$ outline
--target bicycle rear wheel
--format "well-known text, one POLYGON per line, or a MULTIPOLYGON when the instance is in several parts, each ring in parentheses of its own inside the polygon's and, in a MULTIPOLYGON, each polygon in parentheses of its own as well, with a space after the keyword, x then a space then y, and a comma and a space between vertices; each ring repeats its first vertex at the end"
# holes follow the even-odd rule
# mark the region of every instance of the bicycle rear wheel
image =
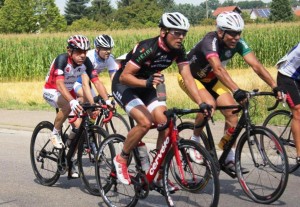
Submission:
POLYGON ((60 174, 58 171, 58 158, 60 150, 54 148, 50 140, 52 133, 53 128, 53 124, 47 121, 43 121, 38 124, 35 128, 31 137, 30 150, 31 164, 35 175, 39 183, 46 186, 50 186, 56 183, 60 176, 60 174))
MULTIPOLYGON (((101 144, 97 155, 96 170, 96 176, 99 189, 102 198, 107 205, 111 207, 114 206, 124 206, 128 207, 135 206, 138 201, 138 197, 135 191, 134 185, 125 185, 119 182, 117 178, 114 165, 113 160, 116 155, 121 153, 125 139, 125 137, 121 135, 117 134, 112 134, 107 137, 101 144)), ((135 164, 134 159, 131 159, 128 169, 129 174, 134 178, 136 174, 136 168, 135 164)))
POLYGON ((99 148, 100 143, 99 140, 104 140, 108 135, 106 131, 100 127, 98 126, 91 126, 89 129, 90 131, 88 135, 89 142, 90 146, 87 146, 87 139, 85 133, 82 133, 82 134, 79 141, 78 148, 78 167, 80 174, 81 179, 89 193, 93 195, 95 195, 100 196, 99 187, 97 184, 96 180, 95 167, 95 163, 97 152, 99 148))
POLYGON ((164 185, 165 196, 168 206, 193 206, 196 204, 199 206, 216 206, 218 205, 220 189, 219 182, 218 174, 213 160, 208 152, 200 145, 192 141, 188 140, 181 139, 178 145, 180 157, 184 173, 184 180, 181 179, 178 166, 176 160, 173 149, 170 151, 167 156, 165 161, 163 181, 164 185), (203 163, 198 163, 194 162, 189 155, 189 150, 196 150, 203 158, 203 163), (170 191, 168 186, 171 182, 173 186, 176 190, 172 192, 170 191))
POLYGON ((236 149, 236 162, 237 176, 242 188, 249 198, 250 198, 256 202, 265 204, 269 204, 280 198, 286 187, 288 179, 288 163, 286 154, 283 146, 276 135, 270 130, 264 127, 257 126, 251 130, 249 140, 246 132, 241 136, 236 149), (242 174, 242 168, 246 169, 250 172, 242 174), (273 166, 276 165, 276 168, 273 166))
POLYGON ((129 125, 125 119, 122 115, 116 112, 114 112, 114 113, 111 120, 109 122, 105 123, 103 122, 103 118, 100 122, 100 127, 104 128, 108 133, 109 134, 122 134, 127 135, 130 129, 129 125))
POLYGON ((277 110, 279 111, 275 111, 268 115, 263 124, 263 126, 264 126, 272 130, 278 136, 284 147, 288 158, 289 166, 289 172, 291 173, 298 169, 299 165, 296 162, 296 157, 297 157, 295 144, 291 129, 291 123, 292 115, 290 111, 282 110, 277 110))

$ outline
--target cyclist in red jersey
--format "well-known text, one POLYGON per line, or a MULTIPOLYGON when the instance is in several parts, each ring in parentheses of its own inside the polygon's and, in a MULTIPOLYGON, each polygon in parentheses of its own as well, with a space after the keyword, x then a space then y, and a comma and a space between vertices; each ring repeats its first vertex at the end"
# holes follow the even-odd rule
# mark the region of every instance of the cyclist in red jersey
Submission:
MULTIPOLYGON (((99 94, 101 94, 106 101, 108 98, 106 92, 102 90, 103 85, 99 80, 97 74, 93 69, 93 65, 86 55, 88 50, 90 49, 90 43, 87 37, 80 35, 73 35, 68 40, 67 53, 61 54, 54 59, 51 65, 50 70, 47 75, 43 91, 43 98, 53 107, 60 109, 56 116, 54 123, 54 128, 52 134, 51 140, 54 146, 59 149, 63 148, 64 146, 60 133, 61 128, 63 123, 67 118, 72 110, 75 114, 82 112, 82 108, 76 98, 73 86, 78 77, 82 76, 82 83, 85 97, 90 103, 94 103, 89 83, 90 79, 95 86, 99 94)), ((72 177, 79 177, 78 173, 72 173, 72 177)), ((98 112, 93 112, 95 117, 98 112)))
MULTIPOLYGON (((258 60, 245 41, 241 36, 242 31, 244 28, 244 22, 241 16, 235 12, 224 12, 219 14, 216 20, 217 26, 217 30, 206 34, 193 48, 188 55, 192 75, 196 82, 199 93, 203 101, 215 107, 218 105, 222 106, 229 105, 233 105, 237 102, 242 102, 246 97, 246 91, 242 90, 232 79, 227 72, 225 68, 230 59, 237 53, 242 56, 246 63, 251 66, 255 73, 271 87, 280 100, 282 98, 281 93, 277 91, 282 91, 277 85, 269 73, 258 60)), ((225 116, 225 124, 224 131, 226 132, 228 129, 237 125, 238 118, 238 114, 232 114, 232 110, 224 110, 220 112, 225 116)), ((232 149, 225 161, 226 167, 235 172, 234 163, 235 151, 232 149)), ((200 140, 200 134, 202 129, 194 129, 194 135, 190 138, 198 143, 200 140)), ((178 76, 178 82, 182 89, 189 95, 185 84, 182 80, 181 76, 178 76)), ((191 157, 198 162, 201 162, 201 156, 190 152, 191 157)), ((197 114, 196 123, 200 123, 203 118, 201 114, 197 114)))
MULTIPOLYGON (((128 134, 121 153, 114 158, 114 162, 118 179, 124 184, 130 184, 131 182, 128 172, 127 165, 127 160, 131 151, 135 148, 150 128, 152 123, 160 125, 166 123, 166 117, 163 112, 167 109, 165 101, 158 101, 155 88, 153 86, 162 82, 160 71, 168 68, 174 60, 179 68, 179 72, 182 76, 184 81, 188 86, 187 88, 192 98, 204 111, 210 108, 208 105, 202 102, 197 90, 195 82, 191 75, 184 47, 182 43, 189 29, 189 23, 187 18, 180 13, 176 12, 174 13, 167 13, 163 14, 159 24, 160 30, 160 35, 156 37, 139 42, 127 55, 125 60, 121 62, 121 67, 115 74, 112 84, 112 92, 116 100, 136 122, 136 126, 131 129, 128 134)), ((167 130, 159 132, 156 149, 161 148, 164 137, 167 136, 167 130)), ((161 176, 159 175, 157 183, 161 183, 161 176)))

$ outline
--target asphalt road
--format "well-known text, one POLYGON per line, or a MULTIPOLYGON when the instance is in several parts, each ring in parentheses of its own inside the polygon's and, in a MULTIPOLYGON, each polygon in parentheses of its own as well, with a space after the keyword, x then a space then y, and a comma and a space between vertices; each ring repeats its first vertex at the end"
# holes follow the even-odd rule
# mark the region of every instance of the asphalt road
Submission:
MULTIPOLYGON (((43 119, 46 117, 34 118, 38 113, 17 111, 10 111, 0 110, 0 114, 10 114, 10 116, 1 116, 0 121, 0 143, 1 147, 0 154, 0 207, 18 207, 47 206, 51 207, 66 206, 74 207, 89 206, 104 206, 101 198, 88 194, 80 180, 81 179, 71 180, 67 180, 66 175, 61 176, 58 182, 53 187, 48 187, 38 184, 32 170, 30 161, 29 148, 32 131, 31 127, 39 122, 39 119, 43 119), (15 118, 13 113, 16 113, 20 120, 24 122, 23 126, 12 123, 15 118)), ((220 178, 221 192, 219 206, 224 207, 239 206, 243 207, 262 206, 255 203, 246 196, 240 186, 237 180, 231 178, 221 171, 220 178)), ((290 175, 288 184, 286 190, 279 200, 268 206, 285 206, 300 207, 299 197, 300 175, 300 168, 297 171, 290 175)), ((139 201, 137 206, 150 207, 155 206, 159 207, 166 206, 164 198, 159 194, 155 192, 151 192, 147 199, 139 201)), ((155 147, 151 141, 148 144, 149 147, 155 147)), ((52 120, 53 116, 46 120, 52 120)))

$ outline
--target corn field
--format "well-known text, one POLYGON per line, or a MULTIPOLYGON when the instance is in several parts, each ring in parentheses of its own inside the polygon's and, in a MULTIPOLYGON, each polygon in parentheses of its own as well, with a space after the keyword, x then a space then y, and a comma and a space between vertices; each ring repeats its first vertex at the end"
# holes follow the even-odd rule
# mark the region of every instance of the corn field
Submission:
MULTIPOLYGON (((33 34, 11 35, 0 35, 0 45, 2 49, 0 56, 0 82, 19 81, 26 81, 43 80, 49 69, 51 62, 58 54, 66 52, 66 41, 71 34, 69 33, 57 33, 53 34, 33 34)), ((266 67, 272 67, 277 61, 283 55, 300 40, 300 22, 288 23, 256 25, 247 25, 242 36, 248 43, 259 59, 266 67)), ((129 52, 138 41, 155 36, 159 34, 159 28, 135 30, 114 30, 104 31, 100 33, 92 32, 77 32, 86 36, 93 42, 94 38, 102 33, 112 35, 115 42, 115 47, 112 53, 117 57, 125 53, 129 52)), ((191 28, 185 40, 185 47, 188 52, 207 32, 215 30, 215 26, 199 26, 191 28)), ((228 68, 248 68, 240 57, 236 56, 229 65, 228 68)), ((177 69, 173 66, 171 66, 171 72, 177 69)))

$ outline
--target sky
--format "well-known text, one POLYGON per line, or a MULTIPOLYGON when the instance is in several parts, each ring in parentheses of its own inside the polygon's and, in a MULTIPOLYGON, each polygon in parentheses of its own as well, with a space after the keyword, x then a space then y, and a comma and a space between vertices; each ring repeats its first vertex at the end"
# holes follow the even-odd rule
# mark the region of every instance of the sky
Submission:
MULTIPOLYGON (((205 1, 203 0, 175 0, 173 1, 177 4, 181 4, 179 3, 184 4, 188 3, 191 4, 198 5, 203 2, 205 1)), ((55 2, 59 8, 61 13, 63 13, 65 4, 67 0, 55 0, 55 2)), ((111 0, 112 5, 115 5, 116 0, 111 0)))

